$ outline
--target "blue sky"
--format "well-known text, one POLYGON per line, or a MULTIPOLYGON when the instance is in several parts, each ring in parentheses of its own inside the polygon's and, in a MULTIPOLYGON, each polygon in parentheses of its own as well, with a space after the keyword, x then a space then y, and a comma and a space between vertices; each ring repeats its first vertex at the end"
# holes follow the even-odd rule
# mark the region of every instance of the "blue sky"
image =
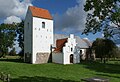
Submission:
POLYGON ((53 14, 60 13, 58 14, 63 14, 67 9, 73 7, 77 4, 76 0, 33 0, 32 3, 33 5, 39 7, 47 9, 53 14))
MULTIPOLYGON (((74 13, 74 9, 76 6, 82 5, 83 5, 83 2, 85 1, 80 0, 82 1, 78 0, 33 0, 32 3, 33 5, 38 7, 48 9, 53 16, 54 18, 54 15, 58 14, 58 16, 59 14, 61 18, 63 14, 64 15, 66 12, 67 11, 70 9, 72 10, 72 8, 74 13)), ((55 33, 62 34, 67 34, 67 35, 71 33, 72 33, 81 37, 82 38, 87 38, 91 40, 92 41, 99 37, 100 37, 101 39, 102 35, 101 33, 98 33, 94 35, 90 33, 88 36, 84 35, 81 35, 81 33, 83 30, 82 31, 80 30, 75 31, 71 32, 73 31, 68 32, 62 31, 62 29, 58 30, 60 31, 56 30, 55 29, 55 33)), ((66 27, 68 31, 71 29, 74 30, 71 28, 74 28, 74 26, 72 27, 66 27)), ((82 10, 82 7, 80 6, 80 9, 78 6, 78 9, 82 10)), ((56 29, 57 29, 57 26, 53 27, 56 29)), ((80 15, 75 15, 78 16, 82 16, 80 15)), ((56 21, 55 18, 54 21, 56 21)), ((82 12, 84 11, 80 11, 82 12)), ((64 18, 63 19, 64 21, 64 18)))
POLYGON ((42 8, 44 8, 50 11, 51 15, 53 16, 54 22, 54 33, 63 34, 67 34, 68 36, 71 32, 72 33, 81 37, 82 38, 87 38, 91 40, 92 41, 96 39, 94 38, 102 37, 102 34, 100 33, 94 34, 96 35, 90 34, 88 36, 84 35, 81 35, 81 34, 83 31, 85 27, 85 19, 87 14, 88 13, 84 12, 83 7, 84 9, 83 5, 85 4, 85 0, 7 0, 7 2, 4 0, 0 0, 0 23, 1 23, 5 22, 3 23, 21 22, 21 20, 24 20, 28 6, 31 5, 42 8))

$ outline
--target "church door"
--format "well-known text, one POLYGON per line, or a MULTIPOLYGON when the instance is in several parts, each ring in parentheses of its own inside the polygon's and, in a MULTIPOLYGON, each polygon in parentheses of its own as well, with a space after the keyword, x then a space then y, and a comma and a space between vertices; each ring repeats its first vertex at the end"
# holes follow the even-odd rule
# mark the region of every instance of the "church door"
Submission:
POLYGON ((70 57, 70 63, 73 63, 73 54, 71 54, 70 57))

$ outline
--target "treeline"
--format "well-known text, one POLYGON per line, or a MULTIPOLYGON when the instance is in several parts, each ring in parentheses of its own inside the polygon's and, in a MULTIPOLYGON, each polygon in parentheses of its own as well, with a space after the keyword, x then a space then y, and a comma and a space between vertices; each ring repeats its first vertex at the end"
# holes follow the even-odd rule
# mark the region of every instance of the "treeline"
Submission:
POLYGON ((22 57, 23 57, 24 53, 24 36, 23 38, 24 34, 24 21, 20 22, 22 23, 19 23, 15 24, 17 23, 9 24, 3 24, 5 23, 1 24, 0 25, 0 58, 3 57, 5 57, 7 55, 16 55, 16 51, 14 45, 15 45, 15 41, 18 41, 18 44, 21 49, 21 51, 17 54, 22 57))
POLYGON ((101 58, 101 62, 104 62, 105 64, 106 60, 108 60, 111 58, 115 58, 113 59, 118 58, 120 58, 120 48, 117 47, 115 43, 111 40, 109 39, 97 38, 93 43, 91 49, 92 47, 92 51, 95 53, 96 57, 97 58, 101 58))

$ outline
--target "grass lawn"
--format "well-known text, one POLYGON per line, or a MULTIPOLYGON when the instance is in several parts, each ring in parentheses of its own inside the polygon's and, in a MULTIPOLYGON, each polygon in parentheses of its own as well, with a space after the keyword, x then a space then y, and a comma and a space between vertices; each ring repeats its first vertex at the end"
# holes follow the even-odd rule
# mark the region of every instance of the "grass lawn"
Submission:
POLYGON ((87 63, 83 62, 79 64, 63 65, 50 63, 46 64, 34 64, 36 65, 24 63, 19 61, 20 60, 14 59, 0 59, 0 72, 4 72, 8 74, 8 73, 11 74, 11 82, 78 82, 76 81, 81 82, 81 79, 86 78, 98 76, 99 77, 104 77, 110 79, 110 82, 120 82, 120 61, 110 62, 108 64, 104 64, 96 62, 91 62, 87 63))

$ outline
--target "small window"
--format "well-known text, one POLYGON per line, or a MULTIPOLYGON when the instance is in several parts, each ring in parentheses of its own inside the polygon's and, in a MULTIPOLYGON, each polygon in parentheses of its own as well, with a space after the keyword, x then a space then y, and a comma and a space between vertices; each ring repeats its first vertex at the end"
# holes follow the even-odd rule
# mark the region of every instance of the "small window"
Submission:
POLYGON ((42 28, 45 28, 45 22, 42 22, 42 28))
POLYGON ((27 23, 28 25, 28 31, 29 29, 29 23, 27 23))
POLYGON ((71 51, 73 51, 73 48, 71 48, 71 51))

